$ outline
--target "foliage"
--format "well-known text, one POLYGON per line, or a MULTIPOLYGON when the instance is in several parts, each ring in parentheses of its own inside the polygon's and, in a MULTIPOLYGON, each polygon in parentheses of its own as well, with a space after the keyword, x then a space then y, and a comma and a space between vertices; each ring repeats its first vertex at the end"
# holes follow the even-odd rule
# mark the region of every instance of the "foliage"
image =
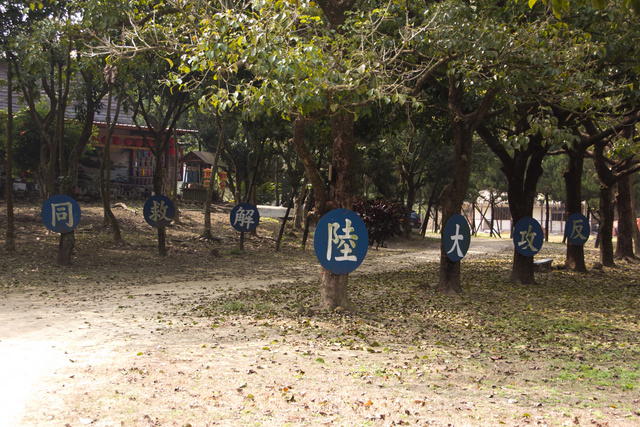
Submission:
POLYGON ((404 215, 404 209, 401 205, 381 199, 371 199, 369 200, 358 200, 354 202, 352 210, 361 217, 367 228, 369 239, 369 243, 372 247, 375 243, 379 247, 384 245, 386 241, 391 239, 396 236, 401 234, 401 221, 404 215))

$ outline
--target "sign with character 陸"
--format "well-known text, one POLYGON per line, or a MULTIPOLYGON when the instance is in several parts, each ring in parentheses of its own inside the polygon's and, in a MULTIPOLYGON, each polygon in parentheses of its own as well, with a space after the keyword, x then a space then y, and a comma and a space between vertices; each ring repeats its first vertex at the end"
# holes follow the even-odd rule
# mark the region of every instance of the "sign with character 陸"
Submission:
POLYGON ((321 265, 332 273, 339 275, 348 274, 353 271, 361 264, 365 257, 369 246, 368 232, 363 221, 355 212, 345 209, 335 209, 323 216, 317 225, 314 236, 314 247, 316 255, 321 265))

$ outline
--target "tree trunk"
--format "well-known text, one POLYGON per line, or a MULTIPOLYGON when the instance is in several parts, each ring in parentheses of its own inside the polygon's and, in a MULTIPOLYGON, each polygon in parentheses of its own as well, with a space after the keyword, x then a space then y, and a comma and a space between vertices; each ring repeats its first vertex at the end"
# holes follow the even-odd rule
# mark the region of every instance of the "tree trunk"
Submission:
POLYGON ((72 255, 75 244, 75 235, 73 230, 66 233, 61 233, 59 243, 59 247, 57 259, 57 263, 60 265, 67 266, 71 264, 72 259, 72 255))
POLYGON ((512 269, 510 277, 511 281, 518 284, 531 284, 535 283, 534 276, 533 257, 527 257, 522 255, 514 249, 514 254, 513 258, 512 269))
MULTIPOLYGON (((355 152, 354 129, 354 116, 348 112, 331 117, 331 127, 333 142, 333 181, 331 189, 333 207, 351 209, 352 203, 353 160, 355 152)), ((339 307, 349 310, 354 309, 347 296, 348 275, 337 275, 325 270, 322 275, 320 308, 332 310, 339 307)))
POLYGON ((614 254, 614 250, 612 241, 613 233, 614 210, 613 199, 613 188, 601 182, 600 189, 600 209, 601 219, 599 227, 600 253, 600 261, 603 266, 611 267, 615 267, 614 254))
POLYGON ((594 145, 593 156, 594 164, 600 180, 600 210, 600 222, 598 236, 600 247, 600 261, 603 266, 611 267, 615 267, 614 256, 614 250, 612 241, 613 235, 614 208, 613 201, 613 193, 616 179, 614 174, 606 164, 604 151, 607 141, 599 141, 594 145))
POLYGON ((449 122, 452 128, 455 154, 451 180, 444 188, 440 195, 440 203, 442 207, 441 248, 439 281, 437 287, 438 291, 447 294, 458 294, 462 292, 460 281, 460 267, 458 262, 456 266, 452 265, 445 252, 443 235, 446 224, 452 215, 460 213, 467 193, 471 168, 471 158, 474 133, 486 115, 497 92, 495 89, 488 90, 477 109, 473 113, 463 114, 464 86, 460 76, 453 73, 449 76, 448 95, 448 110, 449 122))
POLYGON ((6 203, 6 209, 7 227, 5 235, 5 249, 9 252, 15 251, 15 228, 13 202, 13 124, 13 81, 12 62, 8 60, 7 67, 7 110, 8 114, 7 121, 6 163, 5 183, 6 203))
POLYGON ((619 259, 635 259, 633 241, 633 229, 636 225, 635 207, 631 205, 632 201, 631 194, 633 190, 632 185, 632 180, 630 175, 624 175, 618 180, 617 185, 618 192, 615 204, 618 212, 618 222, 617 245, 615 253, 615 257, 619 259))
MULTIPOLYGON (((155 155, 156 167, 153 177, 154 194, 158 195, 162 194, 163 173, 162 152, 163 154, 164 143, 162 143, 157 146, 155 155)), ((168 252, 166 246, 166 227, 162 226, 157 228, 158 245, 159 256, 167 256, 168 252)), ((159 139, 156 137, 156 145, 159 139)))
MULTIPOLYGON (((584 150, 568 150, 568 163, 567 167, 563 173, 563 177, 565 181, 566 195, 566 218, 568 219, 571 215, 582 212, 582 198, 581 194, 582 186, 582 175, 584 159, 584 150)), ((565 267, 577 272, 587 272, 584 255, 584 245, 576 246, 567 241, 567 245, 565 267)))
POLYGON ((304 139, 304 132, 306 125, 305 119, 298 117, 294 122, 294 128, 293 137, 291 141, 293 147, 301 161, 304 167, 305 173, 307 178, 311 184, 315 198, 315 211, 318 218, 322 217, 327 211, 326 204, 326 199, 325 184, 322 177, 319 172, 314 161, 313 157, 307 148, 304 139))
POLYGON ((225 126, 219 114, 216 112, 216 121, 219 131, 219 138, 214 159, 214 163, 212 167, 211 175, 209 184, 207 188, 204 216, 204 231, 203 229, 202 237, 208 240, 213 240, 211 221, 211 210, 213 191, 215 180, 217 175, 218 163, 226 137, 225 126))
MULTIPOLYGON (((122 244, 122 236, 119 223, 111 208, 111 165, 110 154, 111 138, 114 128, 114 123, 111 122, 111 114, 112 92, 109 92, 107 111, 107 131, 106 140, 103 153, 99 179, 100 183, 100 190, 103 206, 104 220, 105 224, 110 225, 112 230, 115 244, 122 244)), ((117 122, 122 96, 118 96, 117 109, 114 122, 117 122)))

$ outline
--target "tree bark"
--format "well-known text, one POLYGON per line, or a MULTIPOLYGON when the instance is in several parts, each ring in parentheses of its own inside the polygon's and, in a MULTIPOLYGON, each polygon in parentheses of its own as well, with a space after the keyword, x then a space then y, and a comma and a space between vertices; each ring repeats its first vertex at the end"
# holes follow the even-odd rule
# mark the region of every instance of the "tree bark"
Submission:
MULTIPOLYGON (((568 150, 568 163, 567 167, 563 173, 563 177, 565 181, 566 201, 566 216, 567 220, 571 215, 578 213, 582 213, 582 197, 581 193, 582 187, 582 175, 584 160, 584 150, 568 150)), ((567 241, 565 268, 578 272, 587 272, 584 255, 584 246, 580 245, 576 246, 567 241)))
POLYGON ((5 183, 6 203, 6 210, 7 226, 5 236, 5 249, 9 252, 15 251, 15 227, 13 203, 13 104, 13 80, 12 63, 10 59, 7 63, 7 100, 8 104, 7 109, 8 114, 7 121, 6 163, 5 183))
POLYGON ((632 185, 632 180, 630 175, 624 175, 618 180, 617 185, 618 191, 615 204, 618 212, 618 222, 617 245, 615 253, 615 257, 619 259, 636 259, 634 254, 633 235, 633 227, 637 227, 636 222, 635 207, 631 205, 632 199, 631 194, 633 190, 632 185))
POLYGON ((213 192, 215 180, 217 175, 218 163, 225 141, 226 135, 224 122, 216 111, 216 121, 219 131, 219 137, 211 173, 210 181, 207 189, 205 206, 204 217, 204 229, 202 235, 204 239, 210 240, 214 239, 212 232, 211 219, 211 209, 213 192))
POLYGON ((453 133, 453 141, 455 154, 451 181, 445 186, 440 196, 440 204, 443 210, 442 216, 441 239, 440 273, 437 287, 438 291, 447 294, 458 294, 462 292, 460 281, 460 265, 454 266, 446 255, 443 235, 445 226, 452 215, 460 213, 467 193, 471 168, 471 162, 473 135, 484 119, 497 93, 497 89, 493 88, 488 90, 475 111, 467 114, 463 113, 464 91, 465 89, 461 77, 451 72, 448 87, 448 114, 453 133))
MULTIPOLYGON (((331 117, 331 127, 333 142, 333 181, 331 189, 331 200, 334 208, 352 209, 352 186, 354 174, 353 161, 355 152, 354 129, 354 116, 348 112, 331 117)), ((337 275, 325 270, 322 276, 320 308, 333 310, 339 307, 349 310, 354 309, 347 296, 348 275, 337 275)))
POLYGON ((72 255, 75 244, 75 235, 74 230, 66 233, 61 233, 59 243, 59 248, 57 258, 57 262, 59 265, 66 266, 70 265, 72 260, 72 255))

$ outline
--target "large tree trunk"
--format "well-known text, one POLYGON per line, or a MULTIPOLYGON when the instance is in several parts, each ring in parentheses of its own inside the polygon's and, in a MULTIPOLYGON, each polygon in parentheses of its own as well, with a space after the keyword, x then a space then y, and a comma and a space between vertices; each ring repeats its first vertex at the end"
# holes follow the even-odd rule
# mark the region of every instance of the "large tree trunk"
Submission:
MULTIPOLYGON (((353 161, 355 152, 354 131, 354 116, 348 112, 331 117, 331 125, 333 144, 333 179, 331 197, 332 203, 334 208, 352 209, 353 161)), ((331 310, 340 307, 351 310, 354 306, 349 302, 347 294, 348 275, 337 275, 325 270, 322 276, 320 308, 331 310)))
POLYGON ((106 225, 110 225, 112 231, 115 245, 122 243, 122 237, 120 225, 111 208, 111 163, 110 156, 111 138, 114 128, 114 124, 117 120, 121 104, 122 96, 118 96, 115 118, 112 124, 111 115, 112 91, 109 92, 107 111, 107 131, 106 140, 103 153, 99 179, 100 183, 100 190, 103 206, 104 221, 106 225))
POLYGON ((467 192, 471 166, 470 162, 472 151, 473 131, 462 124, 454 123, 453 130, 453 142, 455 146, 455 157, 451 181, 444 188, 440 196, 440 203, 443 209, 441 235, 441 251, 440 258, 439 279, 437 287, 438 291, 447 294, 457 294, 462 293, 460 278, 460 262, 453 262, 447 257, 444 242, 444 227, 452 215, 460 213, 467 192))
POLYGON ((636 222, 635 208, 632 204, 632 199, 631 194, 633 190, 632 185, 632 180, 630 175, 624 175, 618 180, 617 185, 618 192, 615 204, 618 212, 618 222, 617 245, 615 253, 615 257, 621 259, 635 259, 633 241, 633 227, 637 227, 636 222))
POLYGON ((613 188, 601 182, 600 189, 600 209, 599 209, 601 217, 599 228, 600 250, 600 263, 604 266, 611 267, 615 267, 614 255, 614 251, 612 239, 613 235, 614 208, 613 201, 613 188))
POLYGON ((598 141, 594 146, 594 155, 593 160, 600 182, 599 199, 600 207, 599 211, 601 216, 598 234, 600 246, 600 263, 604 266, 611 267, 615 266, 614 255, 614 250, 612 241, 613 235, 614 208, 613 201, 613 193, 615 186, 615 177, 613 173, 606 164, 604 152, 606 141, 598 141))
POLYGON ((12 63, 10 60, 7 64, 7 102, 8 102, 6 155, 5 191, 6 195, 6 210, 7 226, 5 236, 5 249, 9 252, 15 251, 15 228, 13 202, 13 124, 13 78, 12 63))
MULTIPOLYGON (((566 195, 566 216, 567 220, 571 215, 578 213, 582 213, 582 197, 581 193, 582 185, 582 175, 584 159, 584 150, 568 150, 568 163, 567 167, 563 173, 563 177, 565 181, 566 195)), ((567 241, 567 245, 565 267, 573 270, 577 272, 587 272, 584 255, 584 245, 574 245, 567 241)))
POLYGON ((73 230, 66 233, 61 233, 59 243, 59 247, 57 259, 57 263, 60 265, 67 266, 71 264, 73 251, 75 244, 75 235, 73 230))
MULTIPOLYGON (((156 169, 154 170, 153 181, 154 193, 158 195, 162 194, 162 187, 164 171, 162 160, 162 157, 164 149, 164 143, 157 145, 155 156, 156 169)), ((159 256, 168 256, 166 244, 166 227, 162 226, 157 228, 158 246, 159 256)), ((156 138, 156 143, 160 139, 156 138)))
POLYGON ((204 229, 202 235, 202 237, 208 240, 213 240, 214 238, 212 233, 211 218, 211 212, 212 198, 214 189, 214 185, 217 175, 218 163, 225 141, 226 135, 224 123, 218 113, 216 113, 216 121, 219 131, 219 137, 211 173, 210 181, 207 189, 204 216, 204 229))
MULTIPOLYGON (((461 77, 452 72, 449 77, 447 98, 448 102, 448 116, 453 132, 453 139, 455 154, 451 181, 444 188, 440 196, 440 204, 443 210, 441 236, 448 221, 452 215, 460 213, 467 194, 470 173, 473 138, 473 134, 483 121, 497 93, 497 89, 492 88, 486 92, 479 106, 473 113, 464 114, 463 109, 465 88, 461 77)), ((460 281, 460 265, 454 266, 446 255, 443 238, 441 238, 440 272, 437 288, 439 292, 450 294, 458 294, 462 292, 460 281)))

